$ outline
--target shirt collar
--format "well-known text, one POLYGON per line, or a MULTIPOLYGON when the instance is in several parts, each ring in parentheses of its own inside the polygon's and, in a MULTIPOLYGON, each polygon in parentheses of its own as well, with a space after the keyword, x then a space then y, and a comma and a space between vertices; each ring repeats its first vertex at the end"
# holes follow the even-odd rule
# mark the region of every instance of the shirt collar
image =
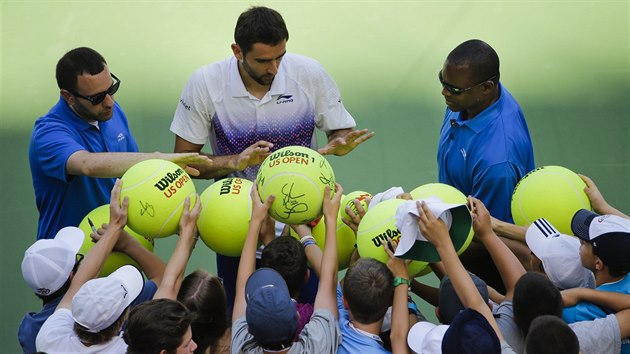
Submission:
POLYGON ((499 92, 500 96, 494 103, 485 109, 472 119, 466 120, 465 121, 461 120, 461 112, 457 116, 457 121, 459 125, 466 126, 472 130, 476 133, 481 131, 491 123, 498 118, 502 110, 503 103, 503 99, 505 96, 504 88, 499 82, 499 92))
POLYGON ((62 116, 67 117, 66 121, 78 130, 84 131, 93 127, 95 127, 89 123, 78 116, 65 100, 61 96, 59 103, 58 103, 62 111, 62 116))
MULTIPOLYGON (((234 57, 232 57, 229 66, 229 75, 228 79, 229 81, 230 93, 232 97, 249 97, 250 95, 245 87, 238 68, 238 60, 234 57)), ((282 60, 279 68, 270 88, 269 93, 272 96, 280 95, 285 93, 286 84, 285 65, 285 60, 282 60)))

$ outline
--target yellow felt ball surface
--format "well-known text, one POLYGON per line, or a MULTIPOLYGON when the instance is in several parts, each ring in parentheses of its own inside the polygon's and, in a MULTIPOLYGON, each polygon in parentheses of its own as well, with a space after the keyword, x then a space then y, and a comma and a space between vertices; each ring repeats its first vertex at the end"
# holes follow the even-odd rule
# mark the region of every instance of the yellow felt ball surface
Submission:
POLYGON ((341 201, 340 214, 342 217, 348 220, 352 220, 348 214, 346 210, 346 206, 350 207, 351 212, 355 215, 359 214, 358 210, 354 202, 355 198, 359 201, 364 210, 367 211, 368 207, 367 199, 373 197, 370 193, 362 191, 355 191, 347 194, 341 201))
MULTIPOLYGON (((413 199, 416 200, 428 198, 432 196, 436 196, 446 203, 453 204, 467 204, 467 197, 460 191, 454 187, 447 184, 439 183, 430 183, 419 186, 410 192, 413 199)), ((458 255, 462 254, 468 247, 472 241, 474 235, 474 231, 471 225, 468 235, 464 242, 458 242, 461 244, 454 245, 458 255)))
POLYGON ((334 193, 335 187, 335 175, 328 161, 319 153, 311 149, 300 146, 288 146, 274 152, 263 161, 257 174, 256 183, 261 200, 266 200, 269 195, 275 195, 275 199, 268 213, 276 220, 288 224, 306 224, 316 219, 322 215, 322 209, 325 187, 329 186, 334 193))
POLYGON ((121 193, 121 201, 126 195, 129 199, 128 216, 128 226, 138 233, 151 238, 158 238, 170 236, 178 231, 179 222, 182 214, 185 198, 191 195, 190 207, 195 206, 195 187, 191 178, 181 167, 169 161, 158 159, 151 159, 135 164, 122 177, 123 183, 121 193))
POLYGON ((209 248, 219 254, 232 257, 240 255, 245 241, 251 217, 251 203, 250 192, 253 185, 251 181, 240 178, 226 178, 216 182, 205 189, 200 196, 202 208, 197 224, 199 233, 202 240, 209 248))
MULTIPOLYGON (((359 225, 357 236, 357 248, 359 253, 362 258, 370 257, 380 261, 386 263, 389 258, 382 245, 387 243, 388 239, 398 241, 401 235, 395 224, 395 216, 397 208, 406 201, 399 199, 389 199, 381 202, 370 208, 361 221, 359 225)), ((410 276, 414 276, 422 271, 429 263, 414 260, 408 265, 408 269, 410 276)))
MULTIPOLYGON (((85 255, 96 243, 92 242, 90 235, 92 232, 91 226, 89 225, 88 218, 92 221, 97 230, 101 225, 109 222, 109 203, 98 207, 93 210, 84 217, 78 227, 85 233, 85 239, 79 253, 85 255)), ((119 268, 124 265, 133 265, 139 268, 139 265, 132 259, 124 253, 113 251, 106 260, 100 273, 101 278, 107 276, 119 268)), ((128 227, 124 229, 145 248, 153 253, 154 249, 154 243, 153 239, 141 235, 135 232, 128 227)))
POLYGON ((523 177, 516 186, 512 196, 511 205, 512 216, 515 224, 523 226, 528 226, 539 218, 545 218, 559 231, 564 234, 573 235, 570 225, 573 215, 580 209, 591 209, 590 201, 584 191, 586 184, 576 173, 564 167, 558 166, 543 166, 532 171, 523 177))

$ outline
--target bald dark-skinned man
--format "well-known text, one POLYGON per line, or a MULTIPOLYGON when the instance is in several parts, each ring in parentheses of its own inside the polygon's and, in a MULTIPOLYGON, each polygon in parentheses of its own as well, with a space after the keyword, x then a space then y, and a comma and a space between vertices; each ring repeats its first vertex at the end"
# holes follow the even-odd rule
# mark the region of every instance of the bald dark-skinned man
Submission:
MULTIPOLYGON (((493 48, 483 41, 474 39, 464 42, 451 51, 438 75, 447 108, 441 130, 438 151, 438 168, 439 182, 454 186, 466 195, 471 195, 482 200, 494 218, 513 223, 510 207, 511 196, 515 186, 521 178, 535 167, 532 145, 524 115, 518 103, 506 88, 500 83, 499 57, 493 48)), ((503 288, 500 278, 487 252, 479 243, 473 242, 462 256, 462 260, 467 269, 476 274, 498 290, 503 288)), ((501 238, 525 265, 529 252, 523 240, 501 238)))

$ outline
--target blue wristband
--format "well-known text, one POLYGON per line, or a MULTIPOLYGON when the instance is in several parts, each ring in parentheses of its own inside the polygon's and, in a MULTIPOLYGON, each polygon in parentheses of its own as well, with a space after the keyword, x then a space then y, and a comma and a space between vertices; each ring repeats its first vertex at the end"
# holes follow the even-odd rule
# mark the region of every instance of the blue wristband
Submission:
POLYGON ((302 243, 302 244, 304 248, 305 248, 310 245, 317 245, 316 241, 312 240, 307 240, 302 243))

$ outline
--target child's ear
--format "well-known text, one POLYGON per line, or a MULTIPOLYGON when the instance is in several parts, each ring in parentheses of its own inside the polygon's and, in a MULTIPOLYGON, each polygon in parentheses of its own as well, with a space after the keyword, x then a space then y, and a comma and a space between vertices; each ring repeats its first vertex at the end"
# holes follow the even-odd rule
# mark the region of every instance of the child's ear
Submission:
POLYGON ((604 269, 605 265, 603 261, 598 257, 596 257, 595 264, 595 269, 598 271, 600 271, 604 269))
POLYGON ((308 283, 308 282, 310 278, 310 270, 308 267, 307 270, 305 274, 304 281, 303 283, 305 284, 308 283))
POLYGON ((342 294, 342 302, 343 306, 345 309, 349 309, 349 307, 346 299, 342 294))
POLYGON ((439 307, 435 307, 435 313, 436 317, 440 323, 443 323, 442 316, 441 318, 441 313, 439 307))

